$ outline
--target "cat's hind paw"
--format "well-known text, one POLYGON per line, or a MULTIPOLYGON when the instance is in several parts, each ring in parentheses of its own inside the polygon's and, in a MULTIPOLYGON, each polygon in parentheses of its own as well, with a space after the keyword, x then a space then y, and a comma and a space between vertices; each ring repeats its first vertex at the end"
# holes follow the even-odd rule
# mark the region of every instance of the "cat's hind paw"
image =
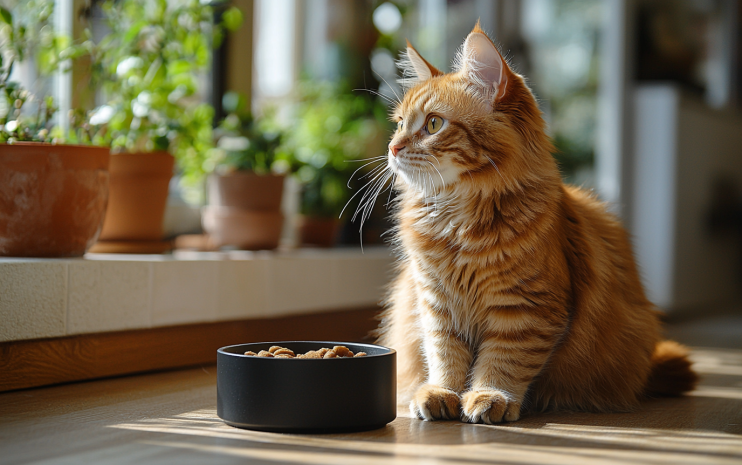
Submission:
POLYGON ((452 390, 435 385, 427 384, 419 388, 410 404, 411 413, 418 418, 429 421, 438 420, 451 420, 460 418, 461 400, 458 394, 452 390))
POLYGON ((508 394, 502 391, 496 390, 472 390, 464 394, 462 398, 462 420, 471 423, 480 423, 493 424, 505 421, 515 421, 519 419, 520 415, 521 403, 513 401, 508 394))

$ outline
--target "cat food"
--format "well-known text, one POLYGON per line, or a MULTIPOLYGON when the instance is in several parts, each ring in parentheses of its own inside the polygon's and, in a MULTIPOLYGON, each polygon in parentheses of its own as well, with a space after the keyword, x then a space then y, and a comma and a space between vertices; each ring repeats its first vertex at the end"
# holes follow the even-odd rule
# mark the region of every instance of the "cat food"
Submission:
POLYGON ((251 351, 244 352, 244 355, 261 357, 278 358, 298 358, 315 359, 338 358, 350 358, 366 356, 366 352, 359 352, 355 354, 345 346, 335 346, 331 349, 326 348, 322 348, 318 350, 311 350, 303 354, 296 355, 292 350, 278 346, 271 346, 268 351, 262 350, 258 353, 251 351))

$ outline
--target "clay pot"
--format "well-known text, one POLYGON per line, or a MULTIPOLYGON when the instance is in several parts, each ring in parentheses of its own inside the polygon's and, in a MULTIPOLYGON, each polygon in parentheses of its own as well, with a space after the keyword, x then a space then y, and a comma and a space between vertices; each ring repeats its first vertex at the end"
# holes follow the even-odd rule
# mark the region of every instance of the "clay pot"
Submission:
POLYGON ((174 160, 173 156, 166 152, 155 152, 151 153, 119 153, 111 156, 110 171, 110 195, 108 208, 99 241, 124 242, 161 242, 163 233, 163 220, 168 194, 170 180, 173 172, 174 160))
POLYGON ((283 216, 280 211, 276 212, 268 211, 248 210, 235 207, 215 206, 210 205, 204 207, 202 211, 202 223, 204 228, 208 233, 210 242, 214 247, 230 246, 241 249, 250 250, 266 250, 275 249, 279 244, 283 222, 283 216))
POLYGON ((208 195, 209 203, 202 211, 202 225, 209 237, 210 244, 217 248, 227 246, 250 250, 273 249, 277 247, 280 240, 283 221, 283 216, 280 210, 285 176, 279 175, 258 175, 252 172, 240 171, 224 175, 211 175, 208 180, 208 195))
POLYGON ((334 218, 329 218, 305 216, 298 217, 298 225, 299 241, 301 245, 305 245, 328 248, 334 246, 336 242, 340 223, 338 219, 334 218))
POLYGON ((17 143, 12 145, 0 144, 0 255, 24 257, 67 257, 82 256, 95 241, 100 231, 105 212, 109 189, 109 149, 100 147, 30 143, 17 143))
POLYGON ((209 205, 235 207, 249 210, 270 211, 279 211, 282 199, 285 175, 258 175, 250 171, 237 171, 223 175, 211 175, 208 180, 208 197, 209 205))

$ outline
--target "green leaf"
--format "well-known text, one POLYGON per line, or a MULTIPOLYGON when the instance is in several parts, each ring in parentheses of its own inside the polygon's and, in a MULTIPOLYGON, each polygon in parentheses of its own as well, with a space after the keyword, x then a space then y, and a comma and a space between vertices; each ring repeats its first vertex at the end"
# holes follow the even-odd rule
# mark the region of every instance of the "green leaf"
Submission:
POLYGON ((135 40, 142 28, 148 24, 146 21, 139 21, 134 23, 130 29, 126 33, 122 38, 122 42, 125 44, 130 44, 135 40))
POLYGON ((56 51, 53 49, 47 49, 39 52, 37 56, 37 63, 40 71, 44 74, 49 74, 54 71, 58 63, 56 51))
POLYGON ((232 32, 236 31, 242 24, 244 19, 242 11, 236 7, 232 6, 225 11, 222 16, 222 20, 225 28, 232 32))
POLYGON ((191 72, 193 67, 189 61, 185 60, 176 60, 171 62, 167 65, 167 69, 168 75, 173 76, 184 74, 191 72))
POLYGON ((3 7, 0 7, 0 20, 1 20, 6 24, 10 25, 11 27, 13 24, 13 20, 11 12, 7 9, 3 7))

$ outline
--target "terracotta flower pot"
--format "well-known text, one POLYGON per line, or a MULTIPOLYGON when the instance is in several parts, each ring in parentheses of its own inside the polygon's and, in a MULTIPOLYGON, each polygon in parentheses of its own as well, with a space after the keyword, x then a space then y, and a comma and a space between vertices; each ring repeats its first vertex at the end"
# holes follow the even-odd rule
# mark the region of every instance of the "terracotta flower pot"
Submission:
POLYGON ((105 212, 109 189, 109 149, 101 147, 28 143, 17 143, 12 145, 0 144, 0 256, 42 257, 65 257, 82 256, 95 241, 100 231, 105 212))
POLYGON ((240 209, 242 208, 209 205, 204 207, 202 211, 202 223, 204 228, 208 233, 210 242, 214 247, 230 246, 247 250, 266 250, 275 249, 279 244, 283 222, 283 215, 279 212, 240 209))
POLYGON ((210 244, 216 247, 231 246, 247 250, 272 249, 277 247, 280 240, 283 221, 283 216, 280 210, 285 176, 279 175, 257 175, 251 172, 238 172, 225 175, 211 175, 208 180, 208 193, 209 205, 202 210, 202 224, 209 237, 210 244))
POLYGON ((300 216, 298 220, 298 225, 299 241, 301 245, 305 245, 328 248, 334 246, 336 242, 340 223, 338 219, 334 218, 329 218, 305 216, 300 216))
POLYGON ((174 157, 166 152, 154 152, 152 153, 119 153, 111 156, 110 171, 110 195, 108 208, 99 241, 116 242, 161 242, 163 233, 163 220, 174 163, 174 157))
POLYGON ((283 192, 285 175, 259 175, 249 171, 237 171, 223 175, 211 175, 208 180, 208 197, 209 205, 235 207, 249 210, 272 211, 276 212, 280 210, 283 192))

